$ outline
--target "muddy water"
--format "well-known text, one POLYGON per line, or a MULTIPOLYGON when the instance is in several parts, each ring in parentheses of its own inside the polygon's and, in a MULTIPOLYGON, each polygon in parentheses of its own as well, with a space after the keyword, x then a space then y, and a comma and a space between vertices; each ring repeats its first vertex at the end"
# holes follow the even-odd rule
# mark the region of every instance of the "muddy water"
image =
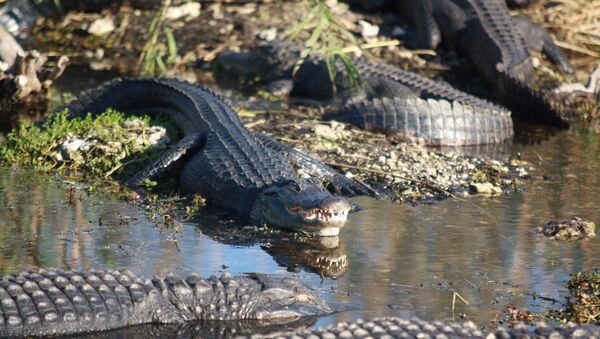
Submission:
POLYGON ((496 198, 470 197, 464 200, 453 199, 429 206, 399 206, 389 202, 362 198, 355 200, 365 209, 351 217, 339 240, 323 244, 289 239, 288 235, 268 235, 234 227, 234 232, 221 232, 232 225, 222 216, 210 216, 194 222, 183 222, 178 234, 150 222, 141 208, 100 195, 89 195, 80 189, 68 193, 74 184, 40 174, 2 169, 0 175, 0 272, 6 272, 35 267, 58 267, 72 269, 108 268, 127 268, 144 275, 160 273, 196 271, 204 275, 234 272, 259 271, 294 277, 312 286, 325 298, 346 304, 351 310, 320 319, 316 324, 323 325, 334 321, 382 315, 417 315, 428 320, 452 317, 452 300, 454 291, 470 303, 456 302, 455 316, 463 315, 482 324, 499 317, 508 305, 539 311, 551 307, 552 303, 530 296, 534 292, 545 297, 561 299, 565 292, 562 285, 570 273, 600 267, 600 243, 597 238, 585 241, 559 242, 545 238, 536 232, 536 227, 549 220, 577 215, 596 222, 600 222, 600 137, 584 130, 573 130, 555 136, 541 144, 530 146, 515 145, 513 151, 535 164, 534 179, 527 181, 520 191, 496 198), (348 263, 347 270, 320 270, 316 262, 321 257, 348 263), (536 175, 554 175, 553 180, 543 180, 536 175))

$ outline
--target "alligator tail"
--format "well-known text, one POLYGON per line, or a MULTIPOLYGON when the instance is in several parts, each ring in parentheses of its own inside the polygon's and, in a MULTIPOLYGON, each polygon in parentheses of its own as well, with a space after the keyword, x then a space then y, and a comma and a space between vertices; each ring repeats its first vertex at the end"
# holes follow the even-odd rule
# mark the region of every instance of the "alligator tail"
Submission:
POLYGON ((563 128, 567 128, 569 124, 562 111, 555 107, 545 98, 543 94, 535 90, 528 85, 505 73, 500 73, 498 79, 499 91, 498 95, 500 100, 508 107, 512 110, 515 117, 521 118, 563 128))
POLYGON ((377 98, 349 104, 332 114, 328 114, 326 118, 350 123, 365 129, 399 135, 407 139, 414 138, 424 140, 426 144, 439 146, 444 145, 450 146, 473 145, 495 143, 500 143, 512 137, 513 133, 513 125, 510 115, 507 111, 477 110, 468 105, 454 101, 413 98, 377 98))

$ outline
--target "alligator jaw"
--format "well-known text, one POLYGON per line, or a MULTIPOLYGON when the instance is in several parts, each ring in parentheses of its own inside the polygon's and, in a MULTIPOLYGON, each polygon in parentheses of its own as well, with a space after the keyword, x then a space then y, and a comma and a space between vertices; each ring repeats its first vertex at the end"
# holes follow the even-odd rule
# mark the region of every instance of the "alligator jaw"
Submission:
POLYGON ((343 207, 338 209, 336 208, 316 208, 304 209, 300 207, 287 208, 291 213, 295 213, 305 220, 307 224, 334 225, 334 226, 324 228, 317 231, 318 234, 324 236, 330 236, 339 235, 339 227, 335 227, 338 225, 342 226, 346 223, 349 209, 343 207))
POLYGON ((345 226, 348 214, 353 206, 349 201, 341 197, 335 196, 325 189, 320 181, 315 179, 298 179, 274 184, 263 191, 258 197, 252 209, 252 219, 261 223, 265 223, 269 225, 321 236, 333 236, 339 234, 339 229, 345 226))

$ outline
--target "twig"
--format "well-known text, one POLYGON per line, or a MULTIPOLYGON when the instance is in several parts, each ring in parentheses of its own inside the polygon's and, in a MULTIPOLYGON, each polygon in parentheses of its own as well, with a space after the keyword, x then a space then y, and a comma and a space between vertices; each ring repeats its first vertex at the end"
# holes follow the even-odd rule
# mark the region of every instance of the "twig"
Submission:
POLYGON ((469 302, 464 299, 458 292, 454 291, 453 291, 452 310, 452 315, 453 321, 455 318, 455 313, 456 299, 457 297, 463 302, 467 305, 469 305, 469 302))

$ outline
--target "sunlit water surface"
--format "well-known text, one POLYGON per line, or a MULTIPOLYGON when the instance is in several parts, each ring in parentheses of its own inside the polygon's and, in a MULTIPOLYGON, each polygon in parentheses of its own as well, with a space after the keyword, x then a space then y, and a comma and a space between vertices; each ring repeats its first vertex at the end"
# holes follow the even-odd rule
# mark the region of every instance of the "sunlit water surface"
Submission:
POLYGON ((146 276, 175 272, 181 275, 194 271, 206 276, 223 272, 263 272, 296 278, 313 287, 323 298, 341 303, 351 310, 321 318, 315 324, 324 325, 341 320, 387 315, 416 316, 426 319, 451 318, 453 296, 455 292, 468 302, 456 301, 455 317, 462 315, 481 324, 503 317, 507 305, 542 312, 555 305, 530 295, 534 293, 562 301, 565 292, 563 285, 571 273, 600 267, 600 242, 595 238, 583 241, 559 242, 543 237, 535 229, 550 220, 578 216, 598 223, 600 219, 600 138, 593 133, 579 128, 553 136, 539 145, 513 145, 512 155, 519 153, 534 165, 533 179, 525 181, 518 191, 499 197, 470 197, 463 199, 450 199, 437 204, 413 207, 365 198, 354 199, 365 209, 351 216, 338 241, 322 246, 314 243, 297 243, 288 236, 248 235, 238 229, 234 237, 220 231, 229 227, 214 217, 198 222, 181 222, 180 232, 176 234, 149 221, 141 208, 100 194, 89 195, 78 189, 73 200, 69 196, 69 188, 74 185, 46 175, 5 169, 0 169, 0 273, 35 267, 56 267, 79 270, 111 268, 118 269, 126 268, 146 276), (349 265, 345 272, 329 273, 315 268, 314 260, 320 256, 346 259, 349 265), (541 175, 551 175, 554 180, 541 180, 541 175))

